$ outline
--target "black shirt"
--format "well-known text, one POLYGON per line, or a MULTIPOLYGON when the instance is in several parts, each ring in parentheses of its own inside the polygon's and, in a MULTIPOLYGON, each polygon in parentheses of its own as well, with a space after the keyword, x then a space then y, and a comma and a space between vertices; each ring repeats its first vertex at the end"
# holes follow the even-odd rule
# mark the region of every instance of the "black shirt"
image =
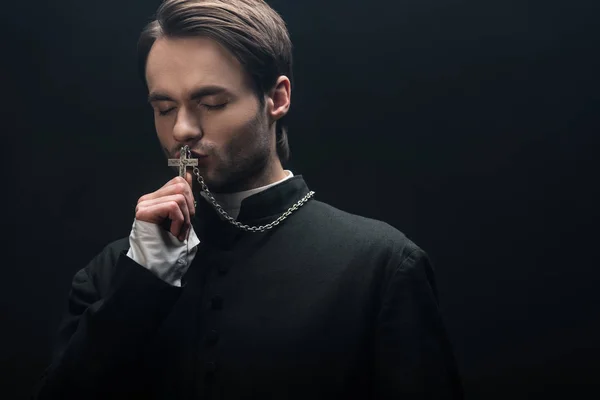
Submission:
MULTIPOLYGON (((129 246, 127 237, 110 244, 74 276, 67 312, 60 328, 54 358, 36 392, 37 398, 240 399, 462 399, 460 379, 439 311, 432 267, 426 253, 398 230, 382 222, 346 213, 313 198, 273 230, 263 233, 244 233, 221 219, 207 202, 199 201, 194 227, 202 244, 180 287, 170 286, 126 256, 129 246)), ((243 200, 238 220, 251 225, 262 225, 275 219, 310 191, 300 175, 243 200)))

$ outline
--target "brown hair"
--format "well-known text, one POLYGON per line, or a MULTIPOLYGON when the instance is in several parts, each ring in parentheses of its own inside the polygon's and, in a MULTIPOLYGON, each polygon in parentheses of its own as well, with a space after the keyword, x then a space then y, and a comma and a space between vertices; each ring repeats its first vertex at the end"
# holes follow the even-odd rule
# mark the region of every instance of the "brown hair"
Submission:
MULTIPOLYGON (((138 44, 138 64, 139 72, 144 82, 147 59, 152 46, 157 39, 163 37, 184 37, 205 36, 217 41, 232 53, 251 76, 255 91, 260 101, 261 106, 264 106, 264 95, 273 88, 279 76, 285 75, 292 81, 292 45, 285 23, 278 13, 262 0, 165 0, 158 8, 155 19, 146 26, 142 32, 138 44)), ((277 121, 276 129, 277 153, 282 163, 288 161, 290 152, 284 117, 277 121)))

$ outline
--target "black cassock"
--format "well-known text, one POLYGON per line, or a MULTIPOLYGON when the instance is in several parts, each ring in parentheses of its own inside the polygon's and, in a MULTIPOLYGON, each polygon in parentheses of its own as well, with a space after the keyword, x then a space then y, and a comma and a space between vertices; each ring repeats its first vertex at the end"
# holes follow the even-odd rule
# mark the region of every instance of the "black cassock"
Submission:
MULTIPOLYGON (((52 363, 35 392, 39 399, 141 398, 152 399, 462 399, 460 378, 439 310, 432 268, 425 252, 389 224, 346 213, 313 198, 273 230, 263 233, 244 233, 221 219, 206 201, 199 201, 194 227, 202 244, 180 287, 171 286, 126 256, 129 246, 128 237, 111 243, 74 276, 66 314, 60 328, 52 363)), ((309 191, 301 174, 243 200, 238 220, 251 225, 264 225, 283 213, 309 191)))

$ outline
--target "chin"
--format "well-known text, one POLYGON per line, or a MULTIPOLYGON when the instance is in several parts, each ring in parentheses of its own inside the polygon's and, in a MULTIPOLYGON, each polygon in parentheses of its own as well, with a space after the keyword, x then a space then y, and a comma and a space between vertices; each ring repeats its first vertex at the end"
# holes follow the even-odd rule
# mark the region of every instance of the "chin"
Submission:
MULTIPOLYGON (((224 180, 222 176, 220 176, 213 171, 209 171, 202 167, 199 171, 200 175, 204 181, 204 182, 210 191, 215 193, 222 192, 229 186, 227 180, 224 180)), ((194 181, 199 190, 201 190, 200 185, 196 176, 194 176, 194 181)))
POLYGON ((247 184, 248 178, 243 175, 221 175, 217 176, 209 174, 207 176, 203 176, 205 184, 211 192, 218 193, 230 193, 239 192, 245 190, 247 184))
POLYGON ((259 158, 253 159, 241 159, 222 163, 218 165, 213 164, 211 165, 199 166, 199 171, 206 185, 211 192, 220 193, 231 193, 243 191, 249 189, 264 172, 267 165, 267 159, 259 158))

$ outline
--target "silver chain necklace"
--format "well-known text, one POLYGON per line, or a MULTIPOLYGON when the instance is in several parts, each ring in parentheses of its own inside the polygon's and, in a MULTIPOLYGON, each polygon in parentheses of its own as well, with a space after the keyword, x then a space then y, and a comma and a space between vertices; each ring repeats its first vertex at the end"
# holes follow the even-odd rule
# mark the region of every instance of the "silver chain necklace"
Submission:
POLYGON ((242 230, 249 232, 264 232, 273 228, 278 225, 306 203, 308 200, 314 196, 315 192, 312 190, 275 220, 265 225, 257 226, 251 226, 241 223, 230 216, 216 200, 213 195, 209 190, 203 179, 197 166, 198 164, 197 160, 191 158, 191 151, 187 145, 180 150, 180 158, 175 160, 169 160, 169 165, 174 166, 179 166, 179 170, 180 176, 184 177, 187 166, 193 166, 193 174, 196 175, 198 181, 201 186, 201 190, 205 192, 213 208, 226 220, 231 224, 242 230))

